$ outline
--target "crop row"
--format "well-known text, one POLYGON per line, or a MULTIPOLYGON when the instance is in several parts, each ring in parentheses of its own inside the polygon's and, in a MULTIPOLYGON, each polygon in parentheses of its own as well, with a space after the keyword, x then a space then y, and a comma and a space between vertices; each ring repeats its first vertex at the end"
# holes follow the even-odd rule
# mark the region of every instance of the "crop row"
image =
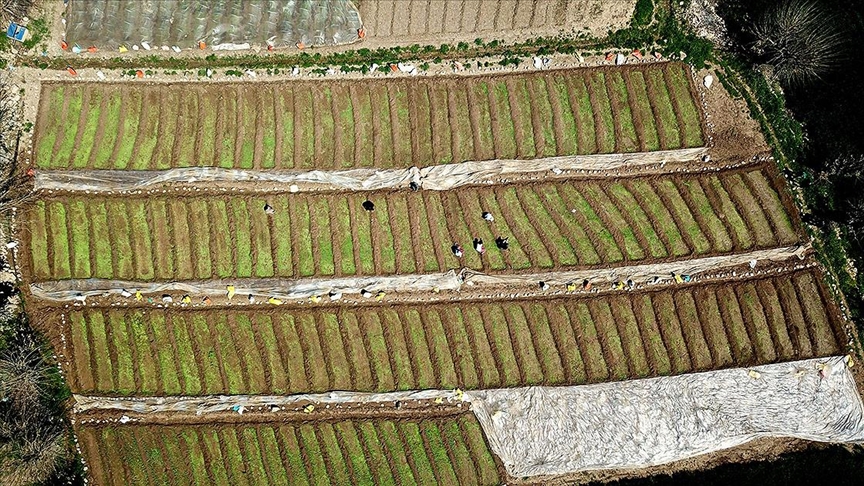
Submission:
POLYGON ((500 480, 498 469, 478 423, 471 413, 445 419, 401 420, 343 420, 297 424, 288 423, 247 425, 155 426, 79 426, 77 433, 93 479, 98 485, 190 485, 194 484, 269 485, 362 485, 385 484, 418 485, 434 484, 497 485, 500 480))
POLYGON ((674 290, 508 302, 416 305, 336 309, 248 311, 93 309, 69 311, 66 329, 70 360, 70 386, 78 393, 126 395, 291 394, 333 390, 386 391, 437 388, 491 388, 538 384, 559 385, 611 381, 808 358, 840 353, 845 340, 815 270, 745 282, 691 286, 674 290))
POLYGON ((468 187, 446 192, 396 192, 369 195, 376 207, 372 213, 361 208, 365 196, 347 194, 325 195, 287 194, 263 198, 254 196, 199 199, 152 197, 105 198, 82 196, 36 201, 27 217, 33 279, 38 280, 98 277, 141 280, 371 275, 435 272, 464 266, 486 271, 553 269, 694 256, 792 244, 799 238, 776 189, 761 170, 695 176, 623 179, 616 182, 575 181, 516 186, 468 187), (475 236, 483 239, 487 250, 482 256, 470 247, 475 236), (509 249, 500 251, 493 242, 497 236, 509 237, 509 249), (450 249, 455 241, 465 248, 465 257, 457 258, 450 249), (482 211, 492 212, 494 222, 482 220, 482 211), (271 216, 264 212, 265 200, 276 210, 271 216))
POLYGON ((335 169, 358 167, 397 167, 424 166, 469 160, 528 158, 561 155, 643 151, 699 146, 703 144, 700 114, 692 95, 689 76, 682 64, 666 63, 621 68, 585 69, 478 77, 289 83, 140 85, 49 83, 43 87, 35 148, 36 166, 48 169, 165 169, 173 167, 218 166, 230 168, 335 169))

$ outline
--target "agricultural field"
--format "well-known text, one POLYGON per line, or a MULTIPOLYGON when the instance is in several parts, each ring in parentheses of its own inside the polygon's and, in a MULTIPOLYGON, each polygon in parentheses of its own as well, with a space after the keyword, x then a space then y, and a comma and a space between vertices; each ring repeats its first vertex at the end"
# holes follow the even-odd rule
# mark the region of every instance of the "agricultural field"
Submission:
POLYGON ((594 35, 605 35, 607 31, 624 27, 633 13, 635 0, 562 0, 556 1, 510 0, 359 0, 357 4, 370 40, 403 43, 428 39, 432 42, 439 41, 443 36, 471 41, 480 34, 494 38, 503 35, 538 33, 553 35, 562 30, 588 30, 594 35))
POLYGON ((41 198, 26 215, 33 281, 85 278, 126 279, 143 281, 223 278, 381 275, 439 272, 462 267, 492 272, 569 269, 720 254, 789 245, 801 240, 788 209, 791 205, 773 180, 771 168, 758 167, 698 175, 623 178, 615 181, 586 180, 489 187, 465 187, 449 191, 403 191, 367 194, 295 194, 185 198, 165 196, 97 197, 89 195, 41 198), (469 248, 474 237, 485 240, 488 252, 482 256, 469 248), (493 243, 497 236, 510 237, 510 248, 501 251, 493 243), (463 258, 454 257, 450 247, 455 241, 468 250, 463 258), (367 196, 376 204, 373 213, 361 208, 367 196), (493 223, 481 219, 483 210, 496 215, 493 223), (265 201, 277 210, 272 216, 264 212, 265 201))
POLYGON ((81 447, 88 460, 93 480, 100 485, 127 485, 170 484, 175 486, 196 484, 269 485, 348 485, 398 484, 497 485, 502 481, 499 470, 476 419, 471 413, 447 418, 429 418, 421 420, 339 420, 322 422, 219 425, 194 425, 151 426, 141 425, 79 426, 77 431, 81 447))
POLYGON ((841 321, 828 310, 831 299, 815 270, 807 270, 744 281, 692 285, 673 289, 496 302, 463 302, 456 306, 449 304, 402 305, 310 309, 272 309, 267 311, 130 309, 101 308, 67 311, 64 328, 68 350, 70 386, 77 393, 105 395, 295 394, 341 390, 386 392, 400 390, 443 388, 479 389, 533 385, 572 385, 677 374, 841 354, 845 341, 841 321))
POLYGON ((419 167, 470 160, 523 159, 567 155, 648 151, 704 146, 702 120, 688 68, 681 64, 665 62, 599 69, 573 69, 497 75, 371 80, 356 82, 319 80, 272 83, 179 83, 173 84, 43 83, 34 148, 34 162, 39 169, 163 169, 199 166, 252 169, 326 169, 419 167))

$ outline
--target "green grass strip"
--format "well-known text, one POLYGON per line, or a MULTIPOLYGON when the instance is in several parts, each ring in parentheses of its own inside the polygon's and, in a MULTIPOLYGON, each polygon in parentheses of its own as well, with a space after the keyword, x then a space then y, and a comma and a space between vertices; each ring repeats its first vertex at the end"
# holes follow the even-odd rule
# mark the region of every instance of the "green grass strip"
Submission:
POLYGON ((171 320, 175 344, 177 348, 178 363, 183 384, 183 393, 187 395, 197 395, 202 393, 202 386, 199 377, 199 372, 196 360, 198 357, 195 353, 187 326, 187 323, 183 315, 173 314, 171 320))
POLYGON ((738 245, 744 249, 750 249, 753 245, 753 240, 747 225, 740 215, 736 206, 732 201, 728 193, 723 186, 718 177, 711 176, 707 179, 707 183, 714 192, 721 203, 720 211, 724 218, 731 226, 735 235, 735 239, 738 245))
POLYGON ((296 324, 293 316, 286 314, 281 314, 273 317, 274 332, 277 337, 281 337, 281 341, 285 343, 284 348, 281 348, 285 356, 286 371, 290 390, 297 393, 310 391, 311 387, 307 377, 304 354, 297 328, 302 322, 296 324))
POLYGON ((626 252, 629 260, 639 260, 645 258, 645 254, 639 241, 633 229, 624 218, 599 185, 587 184, 584 187, 584 193, 596 202, 595 212, 601 214, 606 214, 611 221, 614 227, 617 227, 623 238, 626 252))
POLYGON ((683 256, 690 253, 690 249, 684 241, 677 224, 663 202, 648 182, 639 180, 635 180, 631 182, 632 193, 637 197, 633 200, 644 204, 650 214, 659 225, 661 232, 665 235, 670 247, 670 252, 675 256, 683 256))
POLYGON ((189 199, 187 203, 188 216, 191 222, 190 228, 190 241, 195 242, 192 246, 193 253, 192 260, 195 277, 201 279, 208 279, 212 277, 213 271, 212 264, 213 256, 210 247, 211 232, 210 221, 208 211, 207 201, 203 199, 189 199))
POLYGON ((718 216, 714 211, 710 201, 701 186, 698 180, 683 181, 682 184, 687 191, 696 209, 707 226, 707 230, 710 234, 714 249, 723 252, 731 250, 733 245, 731 237, 727 232, 725 226, 718 216))
POLYGON ((707 238, 703 233, 699 224, 697 223, 676 187, 671 180, 666 179, 657 182, 656 187, 659 192, 665 195, 671 206, 673 211, 677 214, 679 220, 692 241, 694 253, 699 254, 705 253, 711 251, 711 245, 707 238))
MULTIPOLYGON (((68 107, 66 112, 64 125, 61 133, 63 138, 61 143, 57 151, 53 156, 52 168, 59 169, 67 168, 73 165, 71 159, 73 152, 76 148, 75 143, 79 128, 79 124, 83 101, 84 89, 76 89, 68 94, 68 107)), ((119 111, 117 116, 119 119, 119 111)))
POLYGON ((351 88, 353 104, 353 108, 357 113, 357 118, 363 122, 358 125, 353 125, 355 130, 355 143, 354 150, 358 151, 355 157, 356 165, 363 167, 373 167, 375 158, 374 153, 374 145, 375 137, 373 133, 374 126, 373 121, 373 108, 369 90, 366 86, 354 83, 351 88))
MULTIPOLYGON (((132 154, 137 144, 139 125, 143 102, 140 91, 134 90, 128 93, 127 106, 127 110, 124 114, 122 124, 120 129, 121 133, 120 137, 121 141, 113 161, 113 168, 120 169, 128 168, 132 154)), ((194 151, 194 141, 191 143, 185 143, 181 146, 191 146, 191 151, 194 151)), ((82 144, 86 142, 82 139, 82 144)))
POLYGON ((97 385, 97 389, 104 392, 111 392, 115 390, 113 364, 110 357, 109 348, 104 319, 102 314, 98 312, 88 314, 88 324, 90 332, 90 340, 92 347, 92 351, 95 356, 97 385))
POLYGON ((514 352, 513 345, 509 328, 503 309, 500 305, 491 305, 483 312, 484 320, 487 320, 487 329, 491 334, 491 339, 497 354, 500 366, 503 370, 503 384, 506 386, 516 386, 522 384, 520 367, 514 352))
POLYGON ((462 386, 469 389, 474 389, 480 386, 477 368, 474 362, 475 353, 473 352, 465 324, 462 319, 462 316, 455 307, 447 307, 439 310, 441 321, 445 329, 449 330, 450 338, 450 344, 452 351, 452 356, 455 361, 462 386))
POLYGON ((568 90, 571 102, 571 107, 576 113, 580 127, 578 149, 578 154, 592 154, 601 152, 597 140, 597 130, 591 98, 587 89, 586 84, 587 79, 573 76, 568 78, 568 90))
POLYGON ((426 447, 417 424, 413 422, 399 422, 398 425, 405 442, 405 447, 412 458, 414 463, 413 471, 419 484, 439 484, 433 473, 435 467, 430 462, 426 451, 426 447))
POLYGON ((317 227, 317 233, 314 237, 318 244, 318 252, 320 259, 318 273, 324 275, 333 275, 335 272, 335 266, 334 251, 332 237, 333 234, 329 212, 329 202, 322 198, 312 198, 309 202, 309 207, 310 213, 317 227))
POLYGON ((667 64, 667 72, 671 81, 671 88, 677 101, 682 116, 687 138, 686 143, 688 147, 697 147, 703 145, 702 129, 701 125, 699 112, 689 87, 689 73, 685 72, 685 66, 679 63, 667 64))
POLYGON ((131 395, 136 391, 133 360, 130 338, 126 322, 125 316, 121 311, 112 309, 108 311, 108 325, 110 326, 113 344, 117 357, 117 363, 116 368, 117 380, 116 384, 117 392, 124 395, 131 395))
POLYGON ((253 484, 268 484, 269 482, 266 471, 264 467, 263 460, 259 444, 257 430, 251 426, 240 426, 240 432, 243 450, 242 458, 244 463, 247 465, 246 474, 250 474, 253 484))
POLYGON ((143 228, 130 228, 128 208, 123 200, 106 202, 106 206, 108 211, 108 219, 111 223, 111 245, 115 258, 115 275, 120 278, 125 279, 133 279, 137 277, 135 274, 134 260, 130 238, 134 236, 143 236, 148 233, 148 229, 145 225, 143 228))
POLYGON ((316 426, 316 431, 325 456, 328 460, 329 466, 330 478, 335 484, 344 485, 352 484, 350 472, 343 456, 341 443, 336 437, 333 427, 330 423, 318 423, 316 426))
POLYGON ((459 482, 441 436, 438 426, 435 422, 427 420, 420 422, 421 433, 425 437, 428 444, 427 450, 433 462, 433 467, 437 474, 441 484, 456 484, 459 482))
POLYGON ((554 336, 553 336, 544 305, 536 304, 530 304, 530 325, 524 321, 523 309, 513 309, 513 313, 521 319, 520 325, 530 328, 530 333, 537 342, 536 349, 538 356, 542 363, 544 382, 552 384, 560 384, 565 380, 563 367, 554 336))
POLYGON ((264 393, 270 390, 265 376, 264 365, 262 361, 262 357, 256 345, 256 331, 253 327, 250 315, 246 314, 239 314, 233 317, 235 341, 241 346, 243 364, 249 377, 248 386, 250 393, 264 393))
POLYGON ((230 484, 228 473, 226 466, 226 462, 222 456, 220 445, 220 441, 217 430, 211 427, 201 428, 201 439, 208 453, 209 460, 207 464, 209 472, 213 479, 215 484, 230 484))
POLYGON ((514 346, 519 356, 524 384, 529 385, 537 385, 544 381, 545 375, 538 359, 532 337, 533 333, 529 328, 522 308, 515 304, 506 304, 504 310, 513 336, 519 336, 524 338, 518 338, 513 340, 514 346))
POLYGON ((653 303, 649 294, 645 294, 635 301, 637 312, 637 316, 641 324, 644 345, 649 356, 654 366, 654 372, 659 375, 669 375, 671 372, 671 365, 669 356, 653 310, 653 303))
POLYGON ((465 326, 470 334, 476 350, 475 359, 480 376, 481 382, 479 387, 484 388, 488 388, 502 386, 502 381, 496 363, 496 359, 492 351, 481 314, 481 309, 476 306, 467 306, 461 309, 454 308, 456 319, 455 321, 457 326, 465 326))
POLYGON ((175 278, 182 279, 193 279, 195 274, 193 266, 192 251, 192 246, 196 243, 191 240, 187 215, 188 211, 184 199, 171 199, 166 201, 167 206, 170 217, 170 227, 172 234, 173 251, 175 259, 175 278))
POLYGON ((261 278, 274 277, 274 271, 273 253, 270 230, 270 224, 271 216, 264 211, 263 206, 259 200, 254 200, 247 203, 247 209, 249 213, 251 229, 252 245, 255 250, 254 254, 255 258, 254 264, 255 270, 255 275, 261 278))
POLYGON ((585 350, 583 356, 589 377, 590 381, 604 381, 610 378, 610 372, 607 368, 606 361, 604 357, 593 318, 585 302, 579 301, 570 309, 571 321, 573 323, 577 338, 582 344, 580 348, 585 350))
MULTIPOLYGON (((35 149, 35 163, 37 168, 42 169, 52 168, 52 163, 54 159, 53 152, 58 133, 63 126, 61 122, 61 116, 49 116, 42 119, 41 123, 45 123, 40 128, 38 140, 34 143, 35 149)), ((42 105, 48 104, 47 113, 60 113, 64 105, 66 85, 60 84, 58 85, 48 85, 43 88, 40 97, 42 105)), ((99 115, 99 110, 94 110, 97 116, 99 115)))
POLYGON ((160 368, 160 375, 163 386, 164 393, 168 395, 178 395, 183 393, 179 380, 177 365, 175 361, 173 346, 173 338, 166 327, 166 319, 165 314, 151 314, 150 321, 151 335, 154 341, 160 368))
POLYGON ((268 91, 263 101, 262 124, 259 128, 262 132, 262 142, 261 165, 261 169, 272 169, 276 167, 275 153, 276 149, 276 133, 277 129, 275 117, 275 104, 276 102, 275 95, 272 91, 268 91))
POLYGON ((301 453, 301 448, 296 435, 297 428, 282 424, 278 426, 279 433, 277 438, 282 446, 280 449, 284 451, 284 457, 287 459, 281 463, 287 468, 287 476, 294 485, 309 485, 309 479, 301 453))
POLYGON ((495 81, 491 88, 492 96, 492 102, 495 107, 497 123, 498 127, 496 141, 498 144, 499 150, 495 157, 503 159, 515 159, 518 155, 516 141, 516 134, 513 120, 511 114, 511 108, 509 102, 509 91, 507 85, 504 81, 495 81))
POLYGON ((681 139, 679 123, 677 119, 663 74, 662 69, 658 68, 651 68, 646 71, 646 83, 648 90, 653 96, 649 95, 649 101, 657 114, 659 125, 665 134, 666 144, 662 147, 665 149, 675 149, 680 148, 685 145, 681 139))
POLYGON ((244 485, 255 484, 249 482, 247 475, 247 467, 244 455, 240 446, 236 433, 236 429, 232 427, 220 429, 220 441, 226 453, 225 458, 232 480, 230 484, 234 485, 237 484, 244 485))
POLYGON ((434 484, 434 477, 430 479, 427 475, 431 472, 428 468, 416 475, 408 460, 408 456, 411 454, 412 450, 401 442, 399 428, 400 422, 388 421, 376 422, 376 432, 381 441, 386 447, 387 452, 386 456, 388 460, 393 466, 396 479, 403 486, 422 484, 434 484))
POLYGON ((645 148, 649 151, 653 151, 660 150, 660 141, 655 119, 651 107, 646 85, 645 77, 642 72, 633 70, 622 73, 629 82, 632 91, 628 91, 628 97, 635 102, 639 117, 643 124, 642 136, 645 141, 645 148))
POLYGON ((512 79, 512 86, 510 90, 511 107, 514 102, 519 114, 514 116, 513 121, 517 126, 516 132, 518 137, 521 130, 521 140, 517 140, 517 144, 520 148, 519 158, 533 158, 537 157, 532 116, 532 98, 527 86, 527 82, 525 78, 518 77, 512 79))
POLYGON ((615 122, 607 89, 605 75, 602 71, 595 71, 591 73, 589 89, 593 94, 593 99, 597 106, 592 105, 593 108, 599 112, 602 125, 594 129, 602 132, 602 138, 597 152, 604 153, 616 152, 616 143, 615 122))
POLYGON ((431 342, 431 350, 434 355, 434 359, 437 366, 437 374, 440 387, 445 388, 456 388, 459 384, 459 380, 456 373, 456 369, 453 356, 451 354, 451 346, 448 342, 448 338, 444 330, 441 319, 438 313, 435 309, 426 309, 423 313, 426 322, 425 323, 431 342))
POLYGON ((222 371, 222 375, 226 378, 227 384, 227 390, 229 394, 238 394, 247 393, 248 387, 243 378, 242 367, 238 352, 238 346, 232 334, 225 314, 220 314, 214 317, 214 321, 210 323, 216 331, 215 336, 216 337, 222 371))
POLYGON ((558 228, 550 214, 544 206, 540 198, 536 188, 521 187, 517 189, 519 197, 524 204, 520 204, 526 215, 535 227, 540 229, 540 234, 544 235, 541 241, 546 244, 552 244, 554 253, 554 261, 560 265, 575 265, 578 261, 570 241, 567 236, 558 228))
POLYGON ((431 358, 424 324, 418 311, 414 308, 404 310, 403 321, 407 328, 408 336, 408 343, 413 366, 416 371, 418 388, 423 389, 428 389, 438 387, 438 381, 431 358))
POLYGON ((667 257, 667 253, 663 243, 654 230, 650 220, 641 207, 637 202, 636 198, 620 183, 615 183, 610 186, 608 191, 617 202, 619 208, 625 208, 629 215, 634 221, 639 231, 644 237, 648 244, 648 249, 652 257, 657 258, 667 257))
POLYGON ((237 124, 238 102, 239 96, 235 89, 225 95, 220 101, 221 111, 220 116, 223 121, 222 129, 220 133, 220 139, 216 141, 219 146, 219 166, 223 168, 236 168, 235 143, 235 138, 239 131, 237 124))
MULTIPOLYGON (((338 242, 338 247, 341 258, 341 273, 344 275, 354 275, 356 272, 356 267, 354 255, 354 243, 351 228, 351 214, 348 205, 347 199, 343 197, 339 197, 330 200, 330 208, 335 214, 333 239, 338 242)), ((366 249, 371 252, 371 247, 366 249)))
POLYGON ((281 126, 276 128, 281 130, 281 160, 277 160, 276 164, 278 168, 287 169, 296 168, 298 163, 295 157, 295 140, 294 121, 297 116, 293 93, 294 88, 289 85, 275 87, 277 104, 276 108, 281 114, 281 126))
POLYGON ((296 316, 295 324, 298 331, 298 336, 306 346, 301 346, 305 351, 305 358, 302 362, 306 363, 308 367, 309 383, 312 391, 317 392, 321 392, 331 389, 328 373, 327 359, 321 347, 329 346, 329 342, 321 343, 321 337, 317 328, 314 315, 308 314, 301 314, 296 316))
POLYGON ((472 83, 469 88, 470 92, 473 97, 473 105, 478 114, 477 117, 477 125, 472 128, 477 136, 478 144, 477 151, 479 160, 489 160, 495 158, 494 144, 489 102, 488 84, 484 82, 472 83))
POLYGON ((158 384, 160 380, 158 368, 151 346, 151 334, 143 315, 141 312, 131 312, 127 317, 127 321, 133 338, 136 351, 136 361, 135 366, 140 376, 137 382, 139 393, 152 395, 159 392, 159 386, 158 384))
MULTIPOLYGON (((385 337, 388 341, 388 348, 396 381, 396 388, 400 390, 414 389, 420 386, 417 382, 415 369, 420 367, 419 363, 416 368, 412 366, 413 362, 408 351, 410 342, 412 338, 410 329, 406 332, 401 317, 392 309, 382 309, 380 312, 382 328, 387 330, 385 337)), ((425 380, 429 381, 428 369, 432 366, 427 357, 426 362, 422 365, 427 367, 425 380)), ((414 325, 419 326, 415 320, 414 325)))
POLYGON ((331 380, 333 389, 342 390, 349 390, 353 389, 353 382, 351 378, 350 367, 346 356, 345 349, 340 330, 340 324, 335 314, 329 313, 319 314, 321 321, 320 327, 322 331, 320 336, 329 368, 328 374, 331 380))
POLYGON ((547 86, 550 90, 551 95, 556 101, 560 109, 560 114, 561 138, 557 138, 557 143, 561 146, 560 155, 574 155, 579 153, 579 134, 574 115, 578 111, 570 105, 569 93, 566 82, 563 76, 556 76, 554 75, 547 78, 547 86))
POLYGON ((498 485, 500 481, 499 471, 490 449, 486 442, 484 434, 479 424, 473 414, 466 414, 459 420, 465 442, 470 450, 476 466, 479 479, 478 484, 486 486, 498 485))
POLYGON ((188 427, 180 428, 180 434, 185 444, 186 453, 191 467, 192 478, 194 478, 196 485, 206 486, 210 481, 208 472, 210 468, 206 461, 201 445, 199 441, 196 428, 188 427))
POLYGON ((368 341, 369 353, 369 359, 376 383, 374 391, 383 392, 392 390, 396 388, 396 383, 394 379, 393 372, 390 366, 389 355, 391 351, 385 338, 381 324, 377 314, 371 312, 360 315, 365 324, 363 328, 368 341))
POLYGON ((620 152, 633 152, 639 150, 639 141, 637 137, 635 124, 629 101, 629 97, 626 85, 620 71, 614 71, 609 74, 609 82, 611 82, 612 94, 617 101, 618 107, 618 115, 616 121, 620 127, 621 137, 619 141, 620 152))
POLYGON ((242 127, 237 127, 243 129, 243 138, 240 142, 240 156, 237 165, 243 169, 252 169, 254 165, 255 147, 256 143, 257 117, 258 108, 254 97, 246 95, 245 90, 240 98, 238 107, 242 120, 242 127))
POLYGON ((105 201, 97 200, 97 202, 88 204, 90 224, 92 229, 91 236, 91 244, 92 250, 95 256, 95 269, 94 276, 97 278, 114 278, 114 273, 112 259, 113 247, 108 230, 108 220, 105 201))
POLYGON ((217 332, 211 328, 205 316, 201 314, 194 314, 189 317, 190 334, 195 340, 198 348, 198 352, 196 357, 200 363, 203 380, 203 392, 209 394, 224 393, 225 386, 223 384, 222 374, 219 357, 216 352, 216 346, 217 332))
MULTIPOLYGON (((359 421, 354 423, 354 427, 359 431, 360 439, 366 452, 366 460, 368 464, 379 484, 396 484, 396 479, 390 469, 389 464, 394 465, 397 469, 397 475, 399 468, 404 466, 396 463, 395 455, 391 456, 385 452, 384 445, 379 438, 376 426, 367 421, 359 421)), ((412 484, 404 481, 400 484, 412 484)), ((381 428, 379 424, 377 428, 381 428)), ((404 461, 404 453, 402 457, 404 461)), ((410 468, 408 472, 410 475, 410 468)))
POLYGON ((334 86, 332 92, 334 109, 336 110, 335 116, 336 124, 340 134, 340 149, 334 155, 334 168, 350 168, 354 167, 355 134, 354 117, 354 110, 350 96, 348 86, 334 86))
POLYGON ((103 93, 99 90, 92 90, 88 93, 89 97, 89 101, 86 107, 86 117, 85 124, 82 129, 81 139, 78 144, 78 149, 71 161, 71 168, 80 169, 86 168, 93 148, 97 146, 95 138, 102 112, 101 106, 103 93))
POLYGON ((53 252, 52 275, 58 279, 66 279, 71 278, 70 259, 67 223, 67 216, 64 204, 60 202, 50 202, 47 207, 48 216, 47 222, 51 230, 51 241, 53 252))
POLYGON ((573 184, 563 184, 558 187, 558 192, 569 205, 573 209, 578 213, 586 220, 587 230, 594 234, 604 248, 601 251, 604 261, 610 263, 618 262, 623 260, 623 255, 610 231, 606 227, 605 223, 595 212, 583 195, 578 192, 573 184))
POLYGON ((405 83, 390 84, 389 97, 391 112, 391 118, 395 129, 394 134, 393 167, 409 167, 413 165, 411 137, 411 130, 409 106, 407 87, 405 83))
POLYGON ((374 138, 369 138, 369 144, 376 148, 371 159, 370 166, 374 166, 384 168, 394 167, 394 153, 395 153, 391 118, 392 114, 390 108, 390 97, 386 85, 382 83, 375 83, 369 86, 369 91, 372 107, 372 119, 365 118, 363 119, 370 120, 369 124, 374 126, 371 120, 378 122, 378 129, 374 131, 374 138))
POLYGON ((86 383, 95 383, 90 359, 92 354, 88 333, 88 322, 81 310, 68 313, 67 317, 70 323, 70 331, 76 381, 82 386, 78 391, 86 393, 95 391, 91 387, 83 385, 86 383))
POLYGON ((351 467, 352 473, 351 477, 353 485, 374 485, 375 481, 366 459, 366 453, 362 447, 353 423, 350 421, 342 421, 334 424, 334 428, 340 438, 340 442, 344 450, 347 454, 351 467))
POLYGON ((250 226, 250 216, 245 200, 235 198, 229 202, 234 223, 234 233, 232 238, 236 247, 236 256, 237 258, 235 270, 237 278, 244 278, 253 276, 253 267, 252 244, 250 226))
MULTIPOLYGON (((140 117, 144 126, 137 142, 137 153, 128 167, 133 170, 150 170, 155 149, 159 140, 159 106, 158 97, 155 92, 150 92, 145 100, 140 117)), ((205 136, 203 145, 197 149, 199 159, 207 159, 208 165, 213 163, 213 138, 205 136)), ((215 130, 215 112, 217 108, 213 107, 213 117, 206 117, 202 122, 202 129, 205 134, 212 134, 215 130), (212 126, 208 125, 209 120, 213 121, 212 126)))
POLYGON ((265 365, 270 377, 270 384, 268 387, 269 393, 280 394, 288 394, 288 377, 282 363, 281 354, 282 350, 274 332, 271 316, 260 314, 256 314, 254 318, 257 335, 263 343, 263 348, 265 365))

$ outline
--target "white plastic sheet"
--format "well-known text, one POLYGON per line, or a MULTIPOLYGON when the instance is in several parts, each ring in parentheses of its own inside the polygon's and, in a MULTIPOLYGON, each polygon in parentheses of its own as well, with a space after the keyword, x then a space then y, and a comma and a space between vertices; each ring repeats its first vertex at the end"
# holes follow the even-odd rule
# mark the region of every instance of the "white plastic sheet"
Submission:
POLYGON ((654 466, 737 446, 760 437, 790 437, 823 442, 864 442, 864 409, 853 378, 842 356, 796 362, 621 382, 571 387, 535 387, 478 391, 466 393, 494 452, 500 457, 508 473, 516 477, 562 474, 589 470, 631 468, 654 466))
POLYGON ((622 154, 609 154, 553 157, 529 160, 505 160, 473 161, 420 168, 378 170, 374 169, 359 169, 328 171, 317 170, 309 171, 248 170, 207 167, 180 168, 158 171, 94 170, 66 171, 37 171, 35 175, 35 190, 87 191, 97 192, 146 190, 171 185, 190 185, 204 183, 232 188, 239 184, 259 184, 265 190, 273 190, 268 184, 297 185, 299 190, 338 190, 367 191, 408 187, 412 181, 424 189, 439 191, 519 175, 545 173, 550 179, 558 176, 572 178, 566 171, 602 171, 604 175, 623 168, 682 162, 693 162, 706 152, 704 147, 675 150, 622 154))
POLYGON ((237 279, 166 282, 153 282, 95 279, 77 279, 50 281, 30 284, 30 290, 35 298, 58 301, 70 301, 85 297, 121 294, 125 290, 137 290, 145 294, 157 294, 173 292, 182 292, 194 295, 223 295, 228 285, 234 285, 238 294, 287 299, 302 299, 331 292, 340 292, 344 294, 358 294, 364 289, 369 291, 426 292, 434 290, 460 290, 465 284, 475 287, 534 286, 542 280, 550 285, 562 285, 587 279, 595 283, 612 282, 629 279, 640 284, 656 278, 670 279, 672 274, 696 276, 708 272, 714 272, 755 261, 781 262, 795 257, 800 258, 810 249, 809 245, 751 251, 744 253, 682 260, 671 262, 619 267, 537 273, 489 275, 465 269, 458 274, 453 269, 443 273, 339 278, 281 279, 237 279))
POLYGON ((461 278, 451 269, 446 273, 421 275, 383 276, 292 280, 284 279, 250 279, 167 282, 148 282, 94 279, 65 280, 31 284, 31 293, 37 298, 59 301, 70 301, 80 297, 89 297, 106 295, 119 295, 125 290, 137 290, 145 294, 157 294, 173 292, 182 292, 197 296, 206 295, 216 296, 225 295, 227 286, 234 285, 237 294, 284 299, 300 299, 324 295, 330 292, 338 292, 344 294, 360 294, 362 290, 372 291, 431 291, 436 288, 440 290, 458 290, 461 285, 461 278))

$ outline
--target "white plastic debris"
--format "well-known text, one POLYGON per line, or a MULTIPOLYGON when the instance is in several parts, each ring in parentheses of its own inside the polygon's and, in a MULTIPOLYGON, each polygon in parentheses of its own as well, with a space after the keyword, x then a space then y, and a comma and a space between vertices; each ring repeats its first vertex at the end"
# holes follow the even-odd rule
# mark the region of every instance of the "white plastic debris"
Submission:
POLYGON ((176 46, 172 46, 172 50, 176 53, 180 53, 181 52, 181 48, 180 47, 175 45, 176 46))
POLYGON ((146 50, 148 51, 151 50, 151 47, 148 42, 144 41, 145 42, 141 42, 141 46, 146 50))
POLYGON ((119 421, 121 424, 125 424, 131 421, 131 419, 129 416, 125 415, 123 415, 119 420, 119 421))
POLYGON ((96 73, 97 78, 101 80, 105 80, 106 79, 106 75, 100 70, 97 70, 96 73))
POLYGON ((401 72, 413 75, 416 74, 417 70, 415 66, 413 64, 403 63, 398 63, 397 66, 400 72, 401 72))
POLYGON ((713 75, 709 74, 705 76, 703 80, 703 84, 705 87, 710 89, 713 84, 714 79, 713 75))
POLYGON ((618 65, 622 65, 626 63, 627 59, 625 55, 620 53, 617 53, 615 59, 615 64, 618 65))
POLYGON ((534 57, 533 58, 533 65, 535 69, 542 69, 543 65, 542 59, 540 57, 536 56, 534 57))
POLYGON ((11 241, 6 244, 6 248, 9 249, 13 249, 17 247, 18 246, 18 242, 16 241, 11 241))

